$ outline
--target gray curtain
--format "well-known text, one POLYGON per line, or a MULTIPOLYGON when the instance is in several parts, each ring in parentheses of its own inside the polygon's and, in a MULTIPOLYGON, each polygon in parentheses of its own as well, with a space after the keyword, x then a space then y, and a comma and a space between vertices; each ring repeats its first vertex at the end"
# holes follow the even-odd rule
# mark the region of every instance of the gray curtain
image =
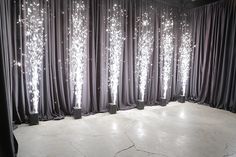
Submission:
POLYGON ((0 86, 1 90, 0 91, 0 112, 1 130, 0 139, 1 137, 0 144, 0 156, 4 156, 15 157, 17 153, 18 147, 17 142, 13 134, 13 128, 12 123, 13 125, 12 116, 12 103, 11 98, 12 96, 10 92, 11 92, 11 84, 10 79, 11 77, 10 60, 12 52, 12 46, 11 25, 11 19, 10 2, 6 0, 2 0, 1 2, 0 0, 0 81, 1 79, 0 86))
POLYGON ((224 1, 219 1, 219 2, 189 11, 191 20, 191 26, 193 37, 193 45, 194 43, 191 70, 189 93, 189 99, 193 100, 197 102, 209 104, 210 106, 223 109, 228 110, 235 112, 236 108, 235 101, 236 103, 236 65, 235 67, 236 59, 236 2, 233 0, 228 0, 224 1))
MULTIPOLYGON (((111 0, 88 0, 89 22, 89 32, 88 53, 85 81, 83 85, 82 104, 82 111, 84 115, 100 112, 107 112, 111 97, 108 85, 108 75, 109 77, 108 66, 109 60, 106 52, 109 45, 109 32, 106 31, 107 27, 107 18, 111 15, 110 11, 115 3, 119 4, 124 11, 124 15, 121 19, 124 38, 122 57, 120 65, 120 72, 117 97, 120 110, 134 108, 135 104, 138 99, 137 76, 135 72, 137 59, 136 59, 138 48, 138 40, 140 32, 140 21, 138 21, 142 14, 152 8, 152 17, 150 24, 153 29, 153 50, 150 57, 145 94, 145 100, 149 106, 157 104, 160 98, 159 94, 162 87, 160 85, 160 36, 163 30, 161 26, 161 18, 163 14, 172 12, 174 21, 173 32, 174 38, 173 47, 174 47, 171 67, 170 80, 166 99, 171 100, 175 99, 176 93, 176 81, 177 55, 178 47, 177 43, 178 39, 178 8, 174 8, 151 0, 125 0, 121 1, 111 0)), ((73 93, 70 87, 69 68, 68 59, 71 41, 71 37, 68 28, 71 28, 72 0, 67 1, 63 0, 50 0, 48 1, 40 0, 40 7, 44 9, 44 27, 47 41, 44 48, 43 67, 42 79, 40 81, 40 90, 39 113, 41 120, 58 119, 63 118, 64 115, 70 115, 74 106, 73 93)), ((26 4, 26 0, 12 1, 13 25, 13 52, 10 60, 11 66, 12 98, 14 109, 14 119, 20 123, 26 121, 30 110, 30 101, 28 100, 24 67, 19 65, 24 64, 24 53, 25 45, 24 25, 19 21, 23 16, 22 4, 26 4)))
MULTIPOLYGON (((162 46, 164 30, 163 22, 173 19, 173 27, 169 30, 173 37, 172 41, 173 50, 169 61, 170 67, 168 86, 166 96, 167 101, 176 100, 181 93, 180 75, 178 74, 179 53, 181 33, 181 22, 184 18, 190 25, 192 40, 192 49, 189 81, 186 86, 186 94, 189 100, 197 102, 210 104, 210 106, 235 111, 235 68, 234 64, 235 60, 235 3, 233 0, 221 1, 213 4, 190 10, 183 10, 152 0, 124 0, 120 1, 114 0, 90 0, 88 1, 89 38, 85 81, 83 85, 82 104, 82 110, 84 115, 108 111, 108 105, 111 101, 111 93, 109 90, 109 56, 107 52, 109 45, 108 19, 111 15, 111 11, 114 4, 118 4, 124 12, 124 16, 120 17, 119 19, 123 26, 121 30, 125 39, 123 45, 122 58, 120 62, 120 70, 117 97, 117 102, 120 110, 134 108, 136 103, 139 98, 139 82, 136 71, 138 63, 137 57, 139 53, 139 42, 142 33, 146 30, 153 30, 153 41, 148 64, 147 75, 144 99, 147 105, 158 105, 163 94, 162 71, 165 64, 163 64, 163 48, 162 46), (149 12, 150 16, 148 27, 142 27, 143 21, 142 15, 149 12)), ((51 0, 47 1, 41 0, 41 7, 46 10, 44 25, 47 36, 47 41, 45 47, 43 61, 43 72, 40 84, 40 94, 39 112, 41 120, 60 119, 65 115, 71 115, 74 106, 73 91, 70 86, 69 67, 68 59, 71 41, 69 30, 71 26, 72 0, 67 1, 63 0, 51 0)), ((24 31, 23 26, 19 23, 19 19, 22 15, 21 5, 25 3, 25 0, 19 1, 12 1, 12 9, 13 49, 13 53, 9 54, 10 76, 10 82, 8 85, 12 96, 13 114, 14 119, 18 122, 25 122, 30 111, 30 104, 26 95, 27 91, 24 70, 18 63, 23 64, 24 60, 24 31)))

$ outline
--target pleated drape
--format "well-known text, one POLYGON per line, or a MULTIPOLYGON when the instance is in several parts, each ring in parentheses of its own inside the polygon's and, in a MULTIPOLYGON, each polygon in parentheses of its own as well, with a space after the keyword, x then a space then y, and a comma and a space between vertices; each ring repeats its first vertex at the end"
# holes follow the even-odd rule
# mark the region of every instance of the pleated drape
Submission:
MULTIPOLYGON (((144 99, 148 105, 157 105, 163 94, 162 72, 163 66, 161 55, 163 50, 162 46, 163 24, 163 18, 169 20, 173 20, 173 28, 170 29, 173 37, 171 43, 173 47, 171 58, 169 61, 171 70, 168 72, 169 78, 166 96, 167 101, 176 100, 180 92, 180 86, 178 78, 178 68, 179 50, 181 31, 180 27, 182 13, 186 13, 190 22, 190 26, 192 37, 192 46, 190 72, 190 78, 187 82, 186 94, 189 100, 202 103, 207 103, 211 106, 228 110, 235 111, 236 95, 236 90, 235 76, 236 72, 235 59, 235 27, 236 23, 235 8, 235 3, 233 0, 221 1, 213 4, 190 10, 183 10, 180 8, 172 7, 153 0, 89 0, 88 3, 88 18, 89 28, 87 50, 86 71, 85 80, 82 93, 82 111, 84 115, 107 111, 110 102, 109 81, 109 58, 106 52, 109 45, 109 35, 107 31, 107 21, 114 3, 119 4, 126 14, 122 17, 122 31, 125 39, 123 45, 122 57, 120 67, 117 101, 120 110, 134 108, 136 103, 139 98, 138 83, 136 70, 137 66, 137 57, 140 34, 142 28, 140 27, 142 14, 149 11, 151 15, 150 25, 153 29, 153 47, 150 51, 150 58, 147 73, 147 78, 144 99), (149 8, 153 8, 151 12, 149 8)), ((43 67, 43 72, 40 84, 40 92, 39 113, 41 120, 47 120, 55 118, 59 119, 66 115, 70 115, 74 106, 73 96, 73 91, 70 85, 68 58, 70 54, 71 36, 68 28, 71 27, 72 0, 42 0, 42 7, 46 10, 44 25, 47 41, 44 48, 43 67)), ((30 111, 30 105, 26 94, 27 92, 24 70, 20 65, 24 63, 24 31, 19 19, 23 13, 21 7, 25 0, 12 1, 12 25, 13 51, 10 55, 9 59, 10 71, 10 83, 7 87, 10 89, 13 108, 13 117, 18 123, 25 122, 30 111)))
POLYGON ((11 83, 10 78, 12 77, 11 72, 12 72, 11 68, 10 61, 12 54, 12 47, 11 16, 12 16, 10 8, 11 8, 10 2, 6 0, 2 0, 1 2, 0 0, 0 81, 0 116, 1 127, 0 142, 0 155, 1 157, 6 156, 13 157, 17 156, 18 146, 17 142, 13 134, 13 125, 12 112, 13 108, 12 104, 11 83))
MULTIPOLYGON (((110 15, 110 11, 113 4, 119 4, 124 11, 124 15, 122 19, 122 28, 124 39, 122 55, 120 66, 121 69, 119 77, 118 94, 117 94, 119 109, 125 109, 134 108, 138 98, 137 77, 135 73, 137 52, 138 48, 138 35, 140 32, 138 21, 142 14, 148 11, 153 14, 150 22, 153 29, 153 44, 150 61, 148 65, 148 70, 145 94, 145 101, 149 104, 157 104, 160 98, 159 92, 161 87, 159 85, 160 79, 159 75, 160 73, 159 57, 160 53, 160 33, 163 29, 160 27, 161 17, 164 12, 173 12, 173 15, 177 15, 178 9, 154 1, 134 0, 123 1, 107 0, 90 0, 87 5, 89 12, 88 20, 89 26, 89 35, 88 50, 85 81, 83 85, 82 98, 82 108, 83 114, 89 114, 99 112, 106 112, 108 109, 108 103, 110 103, 110 94, 108 86, 108 66, 109 60, 106 54, 109 39, 107 31, 107 20, 110 15), (151 6, 152 10, 148 10, 151 6)), ((44 27, 47 40, 44 49, 42 78, 40 81, 39 113, 41 120, 47 120, 55 118, 59 119, 66 115, 70 115, 74 106, 73 95, 70 84, 69 71, 70 66, 68 60, 70 53, 71 36, 68 28, 71 28, 72 1, 56 0, 46 1, 42 0, 40 5, 45 10, 44 21, 44 27)), ((24 14, 21 6, 27 1, 12 1, 13 25, 13 40, 14 50, 10 62, 11 62, 12 76, 10 80, 12 81, 12 87, 11 91, 14 96, 12 97, 14 109, 14 119, 19 122, 23 122, 27 120, 27 116, 30 112, 30 102, 27 94, 26 77, 24 66, 19 66, 24 64, 25 39, 24 30, 24 25, 19 21, 24 14)), ((176 55, 173 55, 173 68, 171 71, 171 83, 169 83, 168 98, 171 101, 175 95, 175 89, 176 75, 175 71, 177 63, 176 55)), ((174 16, 175 27, 174 32, 176 42, 173 44, 174 50, 173 54, 177 54, 177 25, 178 21, 174 16)))
POLYGON ((191 70, 190 85, 190 89, 189 98, 197 102, 209 104, 213 107, 229 110, 235 112, 236 110, 236 86, 235 82, 236 74, 236 16, 236 2, 233 0, 225 0, 227 1, 222 1, 209 5, 199 8, 194 9, 190 11, 192 33, 193 35, 193 44, 194 44, 192 61, 191 70))

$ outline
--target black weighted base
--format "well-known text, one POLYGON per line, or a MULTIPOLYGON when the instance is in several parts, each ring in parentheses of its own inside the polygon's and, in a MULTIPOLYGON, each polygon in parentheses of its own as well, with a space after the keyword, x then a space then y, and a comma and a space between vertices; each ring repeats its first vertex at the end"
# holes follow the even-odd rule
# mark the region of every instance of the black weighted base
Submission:
POLYGON ((161 98, 160 102, 160 106, 166 106, 168 102, 166 101, 168 100, 164 99, 161 98))
POLYGON ((185 103, 185 96, 179 96, 178 101, 180 103, 185 103))
POLYGON ((81 119, 82 117, 82 113, 81 108, 74 108, 73 113, 74 120, 75 119, 81 119))
POLYGON ((116 104, 110 103, 109 104, 109 113, 112 114, 116 114, 118 106, 116 104))
POLYGON ((145 102, 141 100, 138 100, 137 105, 138 106, 136 106, 138 110, 143 110, 145 105, 145 102))
POLYGON ((34 125, 38 125, 39 123, 39 118, 38 113, 33 113, 29 115, 29 125, 32 125, 30 126, 34 125))

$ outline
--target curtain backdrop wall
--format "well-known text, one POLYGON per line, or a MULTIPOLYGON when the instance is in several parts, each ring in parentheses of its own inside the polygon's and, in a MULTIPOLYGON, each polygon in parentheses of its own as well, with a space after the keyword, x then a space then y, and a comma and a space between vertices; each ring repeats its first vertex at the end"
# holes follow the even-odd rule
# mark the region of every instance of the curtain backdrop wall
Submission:
MULTIPOLYGON (((90 0, 85 2, 88 28, 86 50, 87 54, 84 66, 81 100, 82 111, 84 115, 108 111, 108 105, 116 94, 116 100, 120 110, 134 108, 137 102, 142 96, 147 105, 158 105, 161 98, 165 96, 168 101, 176 100, 183 90, 180 69, 181 68, 179 59, 184 57, 180 54, 181 36, 187 31, 192 37, 192 50, 188 56, 191 57, 190 66, 190 74, 186 76, 185 87, 185 93, 189 100, 208 103, 215 107, 227 109, 232 111, 235 106, 236 99, 235 66, 235 4, 234 0, 228 0, 188 11, 184 15, 181 9, 169 6, 153 0, 90 0), (189 24, 184 30, 181 23, 183 19, 189 24), (119 43, 117 48, 113 43, 119 43), (113 23, 113 19, 118 22, 113 23)), ((59 119, 66 115, 70 115, 75 104, 75 95, 70 75, 71 65, 70 58, 73 42, 72 21, 74 2, 79 2, 83 0, 40 0, 40 8, 44 8, 44 28, 45 42, 43 54, 43 70, 39 85, 40 95, 39 100, 39 114, 41 120, 59 119)), ((12 2, 13 53, 9 56, 11 68, 10 73, 10 82, 8 86, 11 91, 13 107, 13 118, 19 123, 27 121, 31 104, 27 95, 26 75, 25 58, 25 31, 23 19, 25 12, 22 8, 23 3, 29 3, 35 0, 21 0, 12 2)))
POLYGON ((15 157, 17 153, 18 149, 18 145, 16 140, 13 134, 12 115, 11 90, 11 85, 10 81, 11 75, 10 61, 12 50, 11 26, 11 20, 10 1, 6 0, 1 0, 0 3, 0 81, 0 115, 1 128, 0 141, 0 156, 2 157, 7 156, 11 157, 15 157))
MULTIPOLYGON (((168 19, 172 15, 173 23, 173 42, 170 44, 173 49, 173 56, 170 60, 170 80, 168 84, 167 99, 172 100, 175 96, 175 90, 177 58, 177 46, 178 8, 173 8, 155 1, 137 0, 126 0, 122 1, 112 0, 91 0, 86 2, 86 7, 89 16, 87 16, 89 30, 88 35, 86 65, 81 97, 81 105, 83 114, 89 114, 99 112, 106 112, 108 109, 108 105, 112 100, 112 93, 111 89, 117 88, 116 96, 119 109, 125 109, 134 108, 136 102, 139 98, 139 90, 140 82, 136 71, 139 53, 145 49, 149 54, 148 58, 143 58, 143 63, 147 62, 142 83, 142 88, 145 87, 143 94, 144 99, 147 103, 152 105, 157 104, 160 98, 159 92, 161 91, 160 80, 160 56, 161 51, 160 46, 160 37, 165 28, 161 24, 162 20, 168 19), (121 38, 115 38, 116 40, 112 42, 113 37, 111 32, 113 19, 118 19, 115 23, 119 29, 112 31, 120 33, 123 38, 120 43, 121 47, 116 47, 117 40, 121 38), (112 52, 121 53, 119 58, 112 58, 116 54, 112 52), (142 45, 140 41, 144 41, 149 38, 151 43, 147 42, 142 45), (112 88, 111 77, 117 86, 112 88), (114 51, 118 48, 121 51, 114 51), (119 73, 115 72, 119 69, 119 73)), ((55 118, 59 119, 66 115, 70 115, 75 104, 74 88, 71 85, 72 81, 70 77, 71 64, 70 57, 72 44, 73 32, 71 31, 72 25, 73 5, 75 1, 79 2, 82 0, 71 0, 67 1, 61 0, 40 0, 39 7, 44 9, 43 22, 45 42, 43 56, 43 69, 40 81, 38 85, 40 94, 38 110, 41 120, 47 120, 55 118)), ((14 109, 14 118, 18 123, 26 122, 32 105, 27 86, 27 69, 30 66, 24 66, 26 61, 25 53, 26 49, 25 44, 27 40, 24 20, 26 12, 22 6, 29 5, 36 0, 21 0, 19 1, 12 1, 13 23, 13 36, 14 50, 11 58, 12 76, 10 80, 12 85, 11 91, 13 96, 12 98, 14 109)))
POLYGON ((222 1, 209 5, 189 11, 190 15, 191 22, 191 26, 193 37, 193 42, 194 46, 191 66, 190 87, 189 98, 197 102, 209 104, 210 106, 236 112, 236 0, 227 0, 226 1, 222 1))

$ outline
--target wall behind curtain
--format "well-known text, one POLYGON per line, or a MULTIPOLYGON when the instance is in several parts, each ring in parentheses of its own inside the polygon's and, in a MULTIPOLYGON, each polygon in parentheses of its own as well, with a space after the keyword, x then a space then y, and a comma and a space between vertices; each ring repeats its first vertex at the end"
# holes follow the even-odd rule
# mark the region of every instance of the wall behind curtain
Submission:
POLYGON ((189 98, 197 102, 209 104, 210 106, 236 112, 236 0, 226 0, 202 7, 194 9, 190 11, 191 26, 193 37, 193 44, 194 44, 191 68, 190 84, 189 91, 189 98))

